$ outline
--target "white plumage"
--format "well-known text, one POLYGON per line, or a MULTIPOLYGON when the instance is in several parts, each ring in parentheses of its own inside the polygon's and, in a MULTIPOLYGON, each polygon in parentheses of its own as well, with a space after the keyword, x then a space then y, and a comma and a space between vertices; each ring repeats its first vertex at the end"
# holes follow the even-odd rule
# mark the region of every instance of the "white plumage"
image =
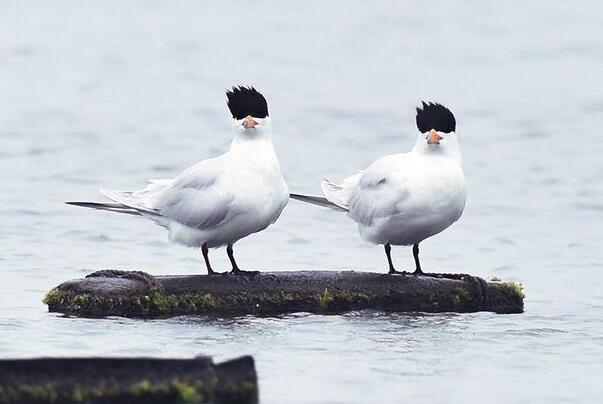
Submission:
MULTIPOLYGON (((455 124, 453 115, 446 108, 445 118, 452 119, 452 127, 444 127, 441 115, 428 116, 428 130, 419 134, 414 148, 408 153, 391 154, 376 161, 363 171, 346 178, 339 185, 325 178, 321 184, 325 200, 307 195, 292 194, 291 197, 306 202, 326 206, 330 203, 332 207, 346 211, 348 216, 357 223, 361 237, 371 243, 385 245, 391 272, 396 272, 391 262, 389 251, 390 245, 415 245, 416 273, 422 273, 418 257, 418 243, 442 231, 459 219, 465 206, 466 190, 458 138, 454 130, 455 124), (452 129, 447 132, 436 128, 452 129)), ((433 106, 442 115, 439 104, 424 104, 424 110, 418 110, 419 115, 433 106)))
POLYGON ((466 195, 462 168, 458 162, 444 155, 431 152, 419 151, 415 148, 412 152, 389 155, 377 160, 363 172, 347 178, 338 186, 326 180, 322 183, 323 193, 329 201, 348 210, 348 215, 357 222, 361 236, 366 240, 376 244, 412 245, 440 232, 449 226, 459 218, 464 208, 466 195))
MULTIPOLYGON (((253 233, 263 230, 278 219, 288 200, 288 189, 283 177, 270 138, 264 135, 237 134, 232 142, 230 150, 218 157, 202 161, 186 170, 175 179, 159 180, 152 180, 146 188, 132 192, 123 192, 101 189, 101 193, 114 201, 137 210, 144 216, 148 217, 169 230, 169 240, 191 247, 200 247, 206 243, 208 248, 213 248, 231 244, 253 233)), ((267 117, 261 125, 270 125, 267 117)))
MULTIPOLYGON (((202 248, 208 271, 213 274, 207 255, 207 249, 227 245, 234 272, 243 272, 238 269, 232 253, 232 245, 237 241, 253 233, 263 230, 277 220, 289 200, 289 193, 274 150, 271 138, 271 122, 266 109, 266 117, 254 117, 249 114, 246 118, 233 120, 234 136, 229 150, 220 156, 205 160, 187 169, 174 179, 151 180, 146 189, 130 192, 123 192, 101 189, 101 193, 117 203, 110 204, 79 202, 68 202, 72 204, 123 213, 133 213, 146 217, 169 230, 169 240, 191 247, 202 248)), ((229 95, 229 106, 234 115, 252 107, 245 104, 241 107, 240 102, 233 106, 229 95)), ((253 89, 238 87, 232 91, 242 91, 247 96, 253 89)))

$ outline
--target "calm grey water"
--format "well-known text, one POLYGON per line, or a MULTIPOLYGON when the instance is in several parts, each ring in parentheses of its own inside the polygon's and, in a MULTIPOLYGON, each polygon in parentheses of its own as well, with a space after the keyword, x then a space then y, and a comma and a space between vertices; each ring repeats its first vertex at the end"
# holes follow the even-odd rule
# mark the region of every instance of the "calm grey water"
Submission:
MULTIPOLYGON (((221 360, 251 353, 257 359, 262 403, 468 402, 525 403, 593 403, 603 398, 603 267, 601 256, 603 213, 603 92, 603 9, 600 2, 396 2, 378 1, 306 2, 237 2, 0 2, 0 356, 29 357, 44 355, 140 355, 189 357, 203 352, 221 360), (97 199, 96 188, 132 189, 143 186, 147 178, 170 177, 201 159, 223 152, 229 144, 229 120, 223 90, 234 83, 253 83, 268 96, 275 142, 290 189, 315 193, 324 174, 340 179, 387 153, 409 150, 415 140, 414 107, 421 99, 444 101, 456 113, 470 195, 465 212, 458 224, 421 245, 424 267, 431 271, 458 271, 522 282, 527 295, 524 315, 467 314, 403 315, 363 312, 337 316, 298 314, 276 318, 135 320, 123 319, 87 320, 47 313, 40 299, 55 284, 103 268, 140 269, 156 274, 195 274, 203 271, 198 252, 168 243, 163 230, 141 219, 63 206, 62 200, 97 199)), ((352 222, 343 215, 292 201, 276 225, 237 244, 241 266, 266 270, 322 268, 387 271, 381 248, 362 243, 352 222)), ((394 257, 399 267, 412 267, 410 250, 397 247, 394 257)), ((216 268, 228 267, 224 251, 213 252, 216 268)))

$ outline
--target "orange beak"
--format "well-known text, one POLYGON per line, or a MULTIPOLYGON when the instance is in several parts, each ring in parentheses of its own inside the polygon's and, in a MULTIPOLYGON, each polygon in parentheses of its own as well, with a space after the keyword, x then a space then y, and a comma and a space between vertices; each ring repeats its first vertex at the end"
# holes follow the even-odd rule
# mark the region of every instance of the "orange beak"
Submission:
POLYGON ((249 114, 244 120, 243 124, 246 129, 253 128, 258 124, 249 114))
POLYGON ((440 142, 443 138, 443 137, 439 135, 435 129, 431 129, 427 137, 427 143, 430 144, 440 144, 440 142))

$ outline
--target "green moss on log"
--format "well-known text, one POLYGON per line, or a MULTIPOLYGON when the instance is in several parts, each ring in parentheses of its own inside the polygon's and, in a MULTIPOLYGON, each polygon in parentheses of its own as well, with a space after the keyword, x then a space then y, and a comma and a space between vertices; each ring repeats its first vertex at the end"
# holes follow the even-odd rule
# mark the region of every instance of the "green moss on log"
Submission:
POLYGON ((523 286, 521 283, 513 282, 502 282, 503 287, 503 293, 505 293, 509 299, 523 302, 525 295, 523 286))
POLYGON ((56 403, 59 397, 54 388, 50 386, 27 384, 23 384, 16 387, 8 387, 0 386, 0 403, 19 403, 33 402, 56 403))
POLYGON ((461 308, 465 305, 472 302, 473 298, 472 294, 466 290, 461 288, 454 288, 451 294, 452 304, 457 307, 461 308))
MULTIPOLYGON (((359 292, 342 291, 332 292, 326 287, 323 293, 306 295, 308 294, 287 292, 271 293, 236 292, 228 295, 213 296, 209 293, 197 293, 165 295, 157 292, 149 296, 127 296, 121 295, 109 296, 81 294, 53 289, 44 297, 44 303, 65 313, 74 315, 103 316, 163 317, 192 314, 211 315, 234 315, 244 313, 249 313, 263 315, 286 313, 293 311, 313 312, 326 314, 368 308, 387 308, 392 305, 386 301, 392 296, 382 296, 359 292)), ((471 311, 471 307, 474 303, 472 293, 462 288, 454 288, 451 293, 415 293, 396 296, 399 302, 421 302, 414 307, 414 311, 436 312, 449 311, 471 311)), ((511 300, 523 300, 523 293, 520 285, 509 283, 504 292, 511 300)))
MULTIPOLYGON (((206 394, 206 386, 199 382, 193 381, 183 381, 175 379, 167 383, 153 384, 145 379, 129 387, 123 388, 113 383, 93 387, 80 385, 73 386, 68 391, 59 386, 47 385, 24 384, 13 387, 6 387, 0 386, 0 403, 70 403, 95 402, 134 402, 138 403, 151 402, 192 403, 204 403, 211 402, 211 397, 206 394)), ((244 386, 239 386, 238 395, 241 389, 251 391, 251 397, 256 396, 253 392, 257 387, 248 383, 244 386)))
POLYGON ((376 297, 364 293, 352 293, 344 291, 340 293, 332 294, 326 287, 323 293, 315 294, 298 293, 281 291, 276 293, 258 292, 246 292, 238 291, 226 295, 216 296, 206 293, 164 294, 157 292, 150 295, 138 296, 116 295, 107 296, 75 293, 61 290, 55 288, 48 293, 42 301, 50 307, 60 307, 60 311, 68 314, 98 316, 118 315, 125 316, 157 317, 190 314, 221 315, 230 315, 249 312, 261 314, 288 313, 294 308, 298 311, 319 312, 323 313, 336 312, 342 307, 350 307, 361 308, 376 297))
POLYGON ((43 300, 51 311, 82 316, 99 317, 112 315, 130 317, 165 317, 181 315, 201 315, 220 316, 254 314, 259 315, 275 315, 294 312, 307 312, 333 314, 354 310, 368 309, 403 312, 471 312, 486 310, 502 313, 518 313, 523 311, 524 294, 520 284, 499 282, 488 283, 481 279, 467 275, 440 274, 417 277, 410 275, 398 276, 370 273, 323 271, 299 271, 300 272, 265 273, 253 277, 219 276, 175 276, 157 277, 155 282, 162 287, 154 288, 142 287, 138 280, 104 277, 97 277, 68 281, 49 292, 43 300))
POLYGON ((257 378, 253 359, 247 356, 216 364, 208 357, 200 356, 190 359, 118 358, 44 358, 0 360, 0 403, 29 403, 33 404, 52 403, 138 404, 165 403, 235 403, 256 404, 258 400, 257 378))

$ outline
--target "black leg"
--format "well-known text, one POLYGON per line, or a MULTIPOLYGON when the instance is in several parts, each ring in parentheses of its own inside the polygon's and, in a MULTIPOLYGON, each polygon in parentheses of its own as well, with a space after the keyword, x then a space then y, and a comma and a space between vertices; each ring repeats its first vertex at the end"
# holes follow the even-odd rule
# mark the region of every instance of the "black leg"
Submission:
POLYGON ((234 257, 233 250, 233 246, 232 244, 228 244, 226 251, 227 251, 227 254, 232 266, 232 272, 235 273, 240 272, 240 269, 237 264, 234 257))
POLYGON ((389 274, 399 274, 404 273, 399 271, 398 271, 394 268, 391 257, 391 248, 390 244, 385 244, 384 247, 388 262, 389 268, 389 274))
POLYGON ((412 274, 416 275, 420 275, 423 274, 420 263, 419 258, 419 245, 418 243, 413 245, 413 255, 415 263, 416 268, 414 273, 412 274))
POLYGON ((233 245, 228 243, 227 248, 227 254, 231 263, 232 267, 232 271, 231 272, 232 274, 243 275, 255 275, 259 273, 259 271, 245 271, 240 269, 237 264, 235 260, 233 250, 233 245))
POLYGON ((208 274, 208 275, 212 275, 219 274, 216 272, 212 270, 208 254, 208 248, 206 244, 204 243, 201 248, 203 256, 206 266, 208 274))

